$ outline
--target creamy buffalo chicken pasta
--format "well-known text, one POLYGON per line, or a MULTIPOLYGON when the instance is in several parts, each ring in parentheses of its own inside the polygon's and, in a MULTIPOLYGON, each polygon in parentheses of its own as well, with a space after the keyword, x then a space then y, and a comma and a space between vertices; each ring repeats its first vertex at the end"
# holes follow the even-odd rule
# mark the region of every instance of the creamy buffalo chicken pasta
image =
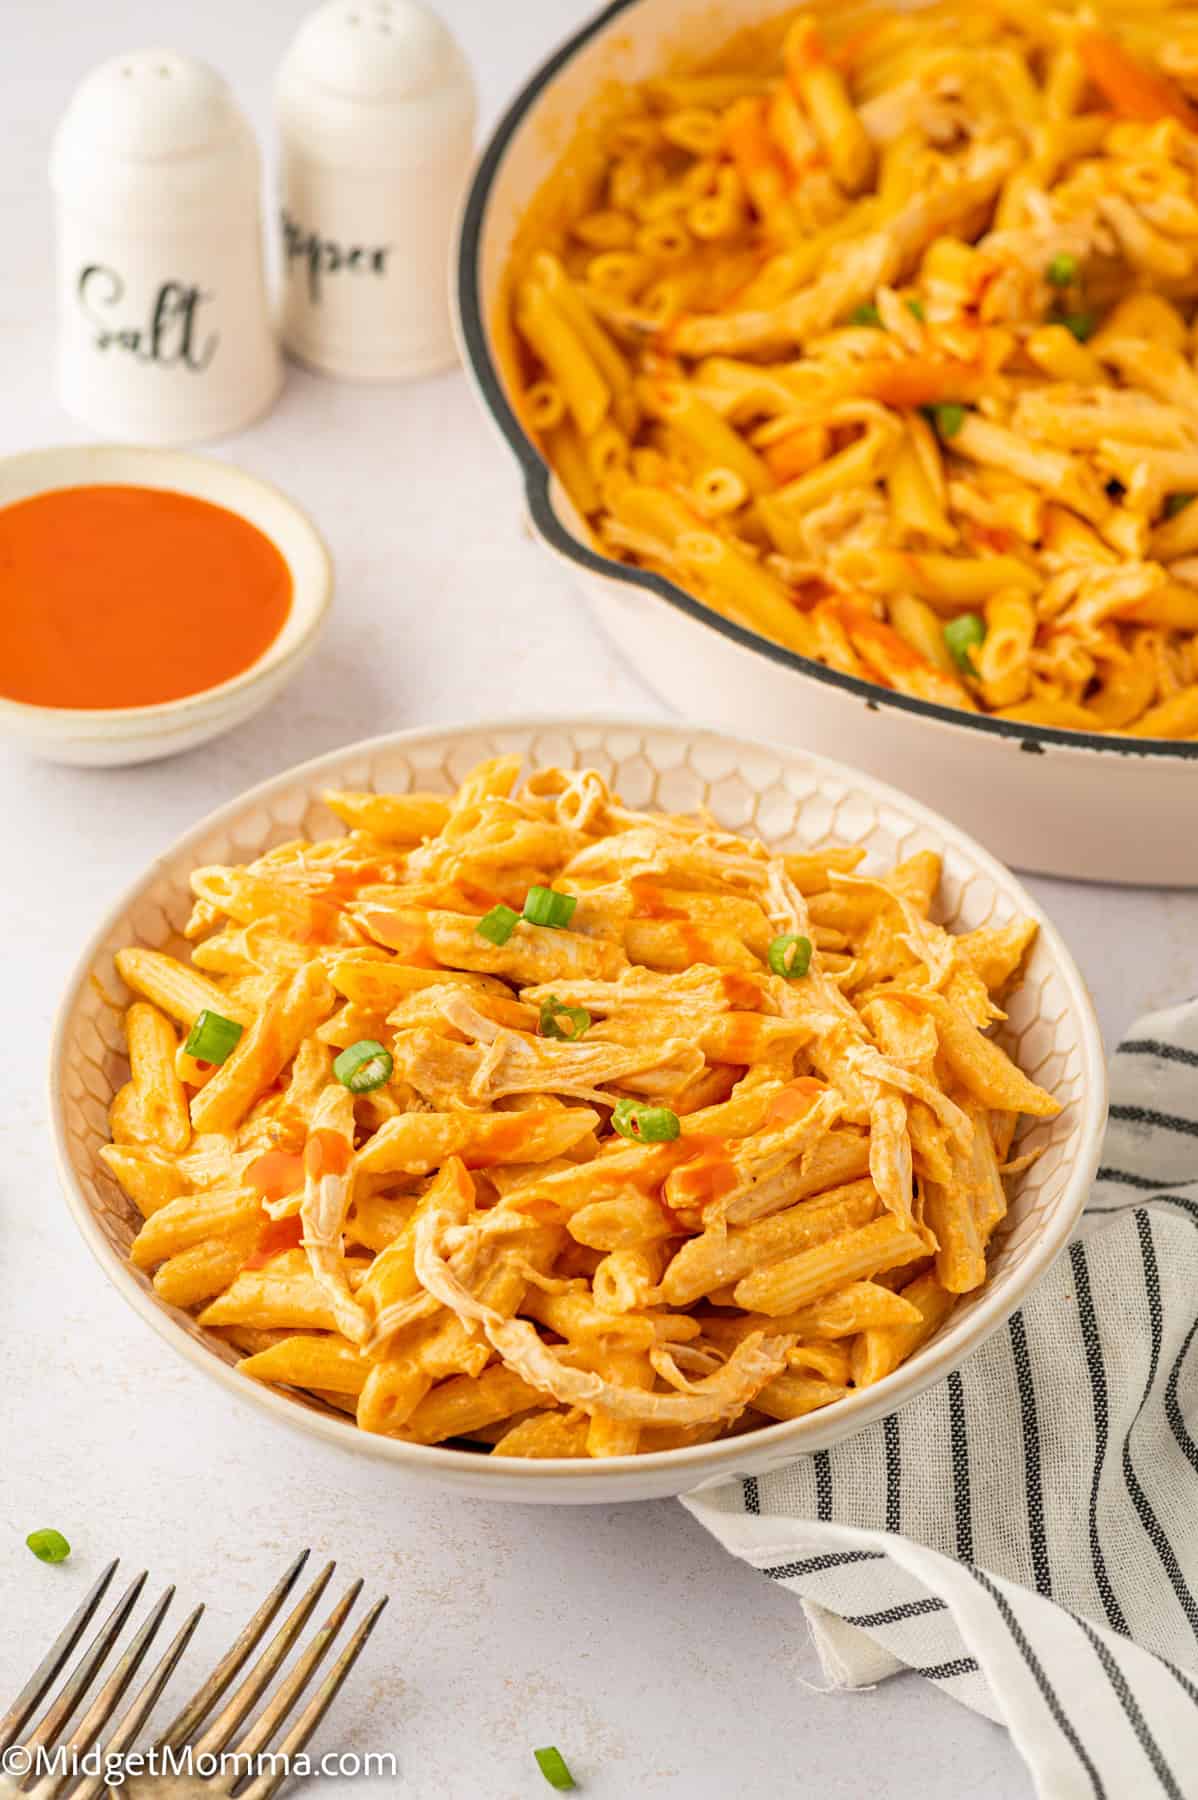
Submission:
POLYGON ((696 74, 661 77, 605 103, 525 221, 509 273, 517 405, 603 551, 672 579, 728 618, 828 667, 918 698, 1025 722, 1147 737, 1198 737, 1198 318, 1198 12, 1151 5, 1094 10, 1001 0, 899 13, 853 6, 787 15, 696 74))
POLYGON ((247 866, 195 870, 190 962, 141 947, 120 951, 131 1078, 113 1099, 106 1166, 144 1217, 130 1254, 161 1296, 237 1347, 248 1377, 314 1393, 373 1431, 416 1443, 466 1442, 504 1456, 606 1457, 684 1446, 828 1405, 883 1378, 937 1330, 958 1297, 985 1282, 987 1244, 1004 1215, 1017 1115, 1053 1116, 1058 1103, 1017 1068, 990 1034, 1036 931, 1029 919, 954 936, 932 921, 940 860, 926 851, 881 874, 863 871, 857 848, 774 851, 701 819, 629 808, 594 771, 539 770, 517 789, 518 757, 480 765, 452 798, 334 791, 324 798, 349 832, 328 842, 287 842, 247 866))

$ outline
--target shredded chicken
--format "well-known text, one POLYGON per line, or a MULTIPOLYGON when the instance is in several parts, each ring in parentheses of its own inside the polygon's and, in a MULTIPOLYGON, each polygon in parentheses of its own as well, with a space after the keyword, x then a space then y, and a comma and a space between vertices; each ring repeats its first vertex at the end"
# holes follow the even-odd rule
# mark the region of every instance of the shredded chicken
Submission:
POLYGON ((660 1395, 617 1385, 592 1372, 568 1367, 527 1320, 505 1317, 473 1295, 455 1272, 449 1251, 453 1226, 449 1216, 434 1210, 423 1215, 416 1231, 416 1269, 423 1286, 466 1325, 477 1325, 506 1367, 563 1404, 650 1426, 686 1426, 734 1419, 784 1366, 794 1337, 750 1333, 734 1350, 719 1369, 684 1393, 660 1395))

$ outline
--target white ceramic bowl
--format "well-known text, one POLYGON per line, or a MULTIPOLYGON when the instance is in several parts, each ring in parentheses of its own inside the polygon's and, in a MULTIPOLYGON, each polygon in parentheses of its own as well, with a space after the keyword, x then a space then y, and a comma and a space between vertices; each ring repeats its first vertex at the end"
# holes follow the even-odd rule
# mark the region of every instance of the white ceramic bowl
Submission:
POLYGON ((611 1502, 678 1493, 735 1476, 766 1471, 844 1438, 941 1379, 1005 1320, 1034 1287, 1071 1234, 1096 1166, 1105 1114, 1104 1060, 1097 1023, 1081 978, 1060 936, 1010 874, 965 834, 885 785, 809 754, 678 726, 622 722, 526 721, 396 734, 349 747, 283 774, 209 816, 155 862, 109 913, 84 951, 62 1004, 52 1051, 51 1108, 58 1160, 69 1206, 90 1248, 121 1293, 176 1348, 245 1401, 332 1444, 481 1496, 529 1502, 611 1502), (125 943, 175 948, 191 904, 187 875, 196 865, 244 861, 295 835, 334 836, 343 829, 315 797, 328 784, 360 789, 449 791, 479 759, 516 749, 534 765, 597 766, 633 804, 685 811, 706 805, 724 826, 797 848, 834 838, 867 847, 869 868, 933 847, 945 857, 940 918, 958 930, 1034 913, 1042 925, 1025 980, 1012 1000, 1003 1038, 1025 1069, 1064 1103, 1058 1119, 1030 1124, 1019 1147, 1042 1146, 1041 1156, 1017 1181, 987 1286, 961 1303, 935 1338, 886 1380, 818 1413, 710 1446, 600 1462, 494 1459, 460 1450, 413 1446, 364 1433, 321 1403, 267 1389, 235 1373, 231 1348, 205 1334, 188 1314, 165 1306, 126 1256, 139 1220, 99 1162, 111 1096, 127 1076, 120 1020, 107 997, 123 991, 112 954, 125 943))
POLYGON ((331 599, 332 569, 328 551, 311 521, 281 491, 227 463, 167 450, 98 445, 46 449, 0 458, 0 508, 56 488, 95 484, 125 484, 180 492, 238 513, 271 539, 289 566, 293 588, 291 609, 279 635, 248 668, 223 683, 165 703, 123 708, 81 709, 37 706, 0 697, 0 734, 41 758, 74 765, 115 766, 154 760, 194 747, 239 724, 270 703, 315 647, 331 599))
POLYGON ((811 662, 715 614, 669 580, 599 555, 585 525, 519 423, 507 380, 512 363, 505 305, 505 279, 512 242, 537 193, 582 125, 602 116, 621 86, 712 54, 739 29, 778 10, 768 0, 615 0, 555 53, 529 80, 496 128, 480 160, 460 228, 456 299, 463 360, 485 406, 522 469, 530 518, 542 542, 560 558, 638 672, 681 713, 821 750, 898 783, 979 836, 1015 866, 1084 879, 1184 886, 1198 884, 1198 835, 1184 826, 1198 807, 1198 744, 1109 737, 1011 723, 912 699, 811 662))

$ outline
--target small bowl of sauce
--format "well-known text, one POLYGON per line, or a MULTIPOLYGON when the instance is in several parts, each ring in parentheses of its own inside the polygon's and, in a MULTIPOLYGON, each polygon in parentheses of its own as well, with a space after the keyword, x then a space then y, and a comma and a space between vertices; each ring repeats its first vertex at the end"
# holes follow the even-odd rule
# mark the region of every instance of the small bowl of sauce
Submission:
POLYGON ((274 697, 314 647, 332 595, 329 553, 310 521, 280 491, 226 464, 168 451, 103 446, 54 449, 0 459, 0 733, 51 760, 79 764, 127 764, 161 757, 192 747, 244 721, 274 697))

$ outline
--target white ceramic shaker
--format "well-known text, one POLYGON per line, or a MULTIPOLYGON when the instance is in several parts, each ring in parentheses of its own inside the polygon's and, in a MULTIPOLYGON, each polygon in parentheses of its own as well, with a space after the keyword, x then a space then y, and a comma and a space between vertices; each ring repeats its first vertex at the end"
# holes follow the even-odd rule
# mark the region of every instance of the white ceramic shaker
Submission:
POLYGON ((370 380, 415 378, 446 367, 456 358, 450 320, 448 259, 455 218, 471 159, 476 107, 472 78, 463 56, 441 19, 415 0, 329 0, 303 22, 280 68, 275 96, 280 146, 282 261, 281 331, 286 348, 303 362, 334 375, 370 380))
POLYGON ((117 56, 94 69, 77 88, 57 129, 50 163, 57 208, 60 395, 65 408, 101 434, 166 446, 217 437, 236 430, 266 410, 277 396, 282 372, 264 281, 259 156, 254 138, 223 78, 203 63, 170 50, 146 50, 117 56))

